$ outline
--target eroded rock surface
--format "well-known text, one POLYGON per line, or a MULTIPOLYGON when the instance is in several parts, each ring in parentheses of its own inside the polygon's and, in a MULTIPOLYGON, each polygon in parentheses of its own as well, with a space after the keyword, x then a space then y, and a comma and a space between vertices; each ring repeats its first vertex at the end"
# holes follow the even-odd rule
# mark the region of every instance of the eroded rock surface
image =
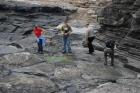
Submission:
MULTIPOLYGON (((8 2, 4 2, 0 4, 1 10, 4 10, 0 14, 0 74, 0 92, 3 93, 109 93, 107 92, 114 93, 119 93, 117 92, 126 93, 140 93, 139 86, 139 81, 137 73, 123 67, 122 61, 127 64, 128 60, 124 57, 120 57, 119 54, 114 54, 116 55, 115 60, 115 67, 111 67, 110 65, 106 66, 103 65, 104 60, 103 55, 103 45, 95 41, 94 44, 97 47, 94 55, 89 55, 85 53, 88 52, 87 48, 82 48, 82 40, 84 36, 83 33, 77 33, 76 29, 77 30, 81 31, 81 28, 72 29, 76 31, 71 34, 72 40, 72 47, 73 53, 71 54, 65 55, 61 53, 62 49, 62 38, 59 34, 59 31, 54 28, 65 20, 66 16, 62 15, 60 11, 60 15, 55 13, 49 14, 45 12, 51 11, 56 8, 52 7, 46 10, 46 5, 45 8, 39 5, 28 6, 22 2, 16 2, 16 3, 12 1, 6 0, 8 2), (41 26, 48 31, 44 33, 47 38, 52 37, 56 44, 52 45, 48 45, 44 47, 44 54, 38 54, 36 50, 37 50, 36 38, 34 36, 32 32, 33 28, 36 23, 41 26), (11 8, 12 12, 8 12, 11 8), (34 11, 31 14, 30 11, 34 11), (18 3, 17 8, 15 7, 18 3)), ((89 2, 82 0, 73 0, 69 2, 78 7, 87 8, 91 4, 96 1, 89 2)), ((87 12, 91 13, 94 11, 89 11, 87 12)), ((69 1, 64 0, 64 3, 69 1)), ((80 25, 77 22, 76 25, 80 25)), ((65 12, 66 10, 62 8, 65 12)))
POLYGON ((99 20, 98 20, 102 26, 103 35, 106 35, 103 37, 108 38, 114 38, 118 42, 119 46, 118 48, 122 50, 126 51, 131 54, 140 56, 140 41, 139 41, 140 39, 139 34, 140 36, 139 27, 139 12, 140 14, 139 0, 112 0, 112 4, 109 5, 101 10, 102 11, 99 15, 99 20))

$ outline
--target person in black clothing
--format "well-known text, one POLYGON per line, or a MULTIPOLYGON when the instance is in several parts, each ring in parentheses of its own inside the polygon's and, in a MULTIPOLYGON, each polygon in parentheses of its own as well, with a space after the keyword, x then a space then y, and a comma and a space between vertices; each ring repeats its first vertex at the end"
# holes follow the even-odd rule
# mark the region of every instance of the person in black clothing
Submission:
POLYGON ((94 48, 92 43, 94 39, 94 37, 88 37, 88 42, 89 54, 92 54, 94 52, 94 48))
POLYGON ((107 57, 110 56, 111 58, 111 66, 114 66, 114 53, 115 41, 114 40, 110 40, 105 43, 106 47, 105 46, 104 53, 105 63, 103 64, 107 65, 107 57))
POLYGON ((85 35, 87 43, 89 49, 89 53, 87 54, 93 54, 94 50, 93 44, 92 43, 95 38, 95 34, 93 30, 93 27, 88 24, 86 24, 87 29, 85 35))

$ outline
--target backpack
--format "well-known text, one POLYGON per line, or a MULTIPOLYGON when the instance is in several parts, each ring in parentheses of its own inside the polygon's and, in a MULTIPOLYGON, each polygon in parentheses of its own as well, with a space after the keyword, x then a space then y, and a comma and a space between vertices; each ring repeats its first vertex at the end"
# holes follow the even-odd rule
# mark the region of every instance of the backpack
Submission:
POLYGON ((109 48, 114 49, 115 43, 115 42, 116 41, 110 40, 105 43, 107 48, 109 48))
POLYGON ((63 31, 65 32, 63 33, 68 33, 70 31, 70 27, 69 26, 65 26, 65 28, 63 25, 62 30, 63 31), (64 29, 67 28, 67 30, 64 29))

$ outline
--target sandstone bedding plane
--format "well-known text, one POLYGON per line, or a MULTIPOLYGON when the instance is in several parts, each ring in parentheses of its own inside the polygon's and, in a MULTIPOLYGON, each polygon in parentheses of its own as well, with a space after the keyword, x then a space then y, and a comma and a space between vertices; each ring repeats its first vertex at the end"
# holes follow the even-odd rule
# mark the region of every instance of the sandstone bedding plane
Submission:
MULTIPOLYGON (((61 53, 62 47, 62 37, 58 33, 60 32, 55 28, 65 20, 66 16, 75 17, 78 21, 81 20, 75 13, 80 11, 77 9, 85 8, 84 6, 91 4, 91 2, 85 2, 85 0, 72 0, 67 4, 71 3, 70 7, 65 8, 58 5, 54 6, 50 6, 52 3, 47 6, 41 5, 31 4, 27 4, 23 2, 16 2, 12 0, 5 0, 0 2, 0 62, 0 93, 140 93, 140 79, 139 73, 133 71, 123 67, 124 64, 128 63, 128 59, 125 57, 119 55, 121 54, 116 53, 115 63, 115 67, 108 66, 104 66, 103 61, 104 63, 104 57, 102 49, 103 49, 103 45, 97 40, 93 43, 97 47, 94 55, 90 55, 86 54, 87 48, 82 47, 82 40, 85 34, 74 32, 72 35, 72 47, 73 53, 69 55, 64 55, 61 53), (35 41, 37 41, 32 32, 33 28, 35 24, 38 24, 48 31, 45 35, 47 37, 53 37, 53 39, 57 44, 53 46, 47 46, 43 49, 45 50, 44 54, 37 54, 36 51, 37 46, 35 41)), ((81 28, 77 28, 84 25, 83 20, 79 22, 75 22, 74 17, 69 23, 75 23, 76 27, 75 26, 76 30, 81 31, 81 28)), ((101 23, 105 29, 111 29, 110 25, 106 25, 101 23)), ((95 2, 98 0, 88 0, 95 2)), ((67 3, 67 0, 64 0, 64 3, 67 3)), ((111 26, 113 30, 116 28, 111 26)), ((121 5, 124 0, 121 0, 121 5)), ((44 2, 46 0, 39 0, 44 2)), ((54 0, 47 0, 50 1, 56 1, 54 0)), ((112 4, 116 4, 115 2, 112 4)), ((25 0, 18 0, 23 1, 25 0)))

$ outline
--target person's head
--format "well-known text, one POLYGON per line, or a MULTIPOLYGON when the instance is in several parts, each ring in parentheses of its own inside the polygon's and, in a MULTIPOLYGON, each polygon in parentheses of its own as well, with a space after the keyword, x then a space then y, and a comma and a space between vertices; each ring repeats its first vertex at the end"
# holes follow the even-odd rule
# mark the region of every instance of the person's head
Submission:
POLYGON ((35 28, 37 29, 39 27, 36 23, 35 28))
POLYGON ((115 40, 110 41, 114 44, 116 43, 115 40))
POLYGON ((66 19, 64 22, 64 24, 68 24, 68 20, 66 19))
POLYGON ((64 22, 65 24, 69 24, 68 23, 69 18, 67 16, 64 22))
POLYGON ((89 23, 88 23, 84 26, 88 27, 89 25, 89 23))
POLYGON ((39 28, 42 28, 42 26, 41 26, 37 24, 36 23, 35 28, 41 27, 39 28))
POLYGON ((52 37, 50 37, 49 40, 52 41, 52 37))

